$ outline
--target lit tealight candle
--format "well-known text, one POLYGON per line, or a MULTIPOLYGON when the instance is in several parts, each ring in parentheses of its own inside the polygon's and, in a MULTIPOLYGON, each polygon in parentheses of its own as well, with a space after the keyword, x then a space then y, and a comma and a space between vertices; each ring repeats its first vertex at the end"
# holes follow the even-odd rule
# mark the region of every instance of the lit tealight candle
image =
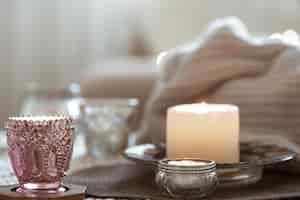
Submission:
POLYGON ((167 157, 170 159, 195 158, 196 159, 213 160, 218 163, 234 163, 239 162, 239 111, 238 106, 221 104, 210 104, 203 103, 199 104, 187 104, 170 107, 167 114, 167 157))

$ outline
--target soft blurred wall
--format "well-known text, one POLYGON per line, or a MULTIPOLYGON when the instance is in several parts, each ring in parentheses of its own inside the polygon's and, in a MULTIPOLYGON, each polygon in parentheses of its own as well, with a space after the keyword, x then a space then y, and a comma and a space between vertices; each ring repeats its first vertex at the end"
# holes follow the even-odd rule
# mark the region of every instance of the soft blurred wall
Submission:
POLYGON ((91 65, 97 62, 111 57, 126 56, 129 54, 129 43, 133 36, 131 34, 136 24, 137 18, 132 10, 136 8, 130 4, 121 1, 101 0, 102 1, 94 0, 85 1, 79 0, 53 0, 49 1, 31 0, 0 0, 1 4, 0 9, 0 26, 0 93, 1 97, 0 106, 0 123, 11 113, 14 114, 18 112, 20 104, 26 85, 31 82, 37 82, 39 86, 50 88, 60 87, 70 82, 80 79, 80 75, 91 65))
POLYGON ((239 16, 249 27, 252 33, 269 33, 292 28, 300 31, 299 1, 293 0, 286 1, 256 0, 249 1, 233 0, 222 1, 212 0, 190 0, 186 1, 178 0, 163 0, 159 1, 147 0, 91 0, 87 1, 77 0, 53 0, 49 1, 33 0, 1 0, 0 15, 0 94, 1 98, 0 105, 1 110, 0 121, 6 118, 9 113, 18 112, 21 95, 27 82, 36 81, 42 86, 53 87, 58 87, 73 80, 79 79, 82 72, 87 69, 89 65, 114 56, 126 56, 127 47, 133 30, 138 22, 144 31, 145 35, 151 42, 156 52, 173 47, 178 44, 191 40, 199 34, 208 22, 216 18, 226 16, 239 16))
POLYGON ((298 0, 279 1, 267 0, 253 0, 249 1, 237 0, 228 0, 224 1, 216 0, 190 0, 186 1, 180 0, 163 0, 159 1, 147 0, 148 3, 143 10, 144 20, 156 49, 163 50, 174 46, 179 43, 183 43, 196 37, 199 35, 207 23, 217 18, 228 16, 237 16, 245 22, 252 33, 258 34, 263 33, 263 34, 286 30, 291 28, 300 31, 300 1, 298 0))

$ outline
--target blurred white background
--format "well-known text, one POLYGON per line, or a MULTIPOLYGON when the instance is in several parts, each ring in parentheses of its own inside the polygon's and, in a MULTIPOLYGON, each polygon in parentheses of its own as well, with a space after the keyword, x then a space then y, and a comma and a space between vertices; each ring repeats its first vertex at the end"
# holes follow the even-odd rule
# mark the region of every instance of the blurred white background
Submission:
POLYGON ((294 29, 300 31, 300 12, 299 2, 295 0, 284 1, 258 0, 247 1, 235 0, 220 1, 214 0, 191 0, 187 1, 177 0, 163 0, 159 1, 147 0, 90 0, 86 1, 80 0, 53 0, 49 1, 33 0, 1 0, 0 15, 0 84, 1 108, 0 121, 6 118, 9 113, 17 112, 19 108, 20 98, 27 83, 36 80, 41 86, 54 87, 59 87, 74 80, 78 80, 83 72, 87 70, 92 65, 105 59, 129 55, 130 43, 140 33, 146 41, 148 41, 154 53, 170 48, 187 41, 191 40, 199 35, 207 23, 217 18, 228 16, 239 16, 254 34, 268 34, 274 32, 281 32, 287 29, 294 29))

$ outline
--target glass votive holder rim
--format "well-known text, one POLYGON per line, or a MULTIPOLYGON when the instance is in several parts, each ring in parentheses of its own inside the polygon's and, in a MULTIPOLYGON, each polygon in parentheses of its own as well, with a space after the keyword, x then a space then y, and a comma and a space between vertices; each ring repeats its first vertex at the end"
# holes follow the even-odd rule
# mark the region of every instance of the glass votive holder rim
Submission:
POLYGON ((158 167, 159 171, 162 171, 172 173, 193 173, 197 174, 204 173, 209 173, 215 171, 216 171, 216 164, 214 161, 210 160, 206 160, 189 158, 184 158, 186 159, 163 159, 158 162, 158 167), (180 163, 181 161, 185 162, 187 161, 189 162, 190 161, 193 163, 189 164, 180 163), (178 164, 174 164, 174 162, 178 162, 178 164))
POLYGON ((68 116, 62 115, 35 115, 31 116, 24 115, 26 116, 9 117, 7 121, 5 122, 4 127, 6 129, 12 129, 28 127, 34 126, 37 127, 45 127, 59 123, 64 125, 63 127, 59 127, 67 130, 70 129, 74 130, 74 123, 72 118, 68 116))
POLYGON ((109 105, 113 104, 122 106, 126 105, 127 106, 134 107, 138 105, 139 103, 139 98, 133 97, 93 97, 89 98, 82 98, 82 104, 85 105, 85 104, 89 106, 109 105))

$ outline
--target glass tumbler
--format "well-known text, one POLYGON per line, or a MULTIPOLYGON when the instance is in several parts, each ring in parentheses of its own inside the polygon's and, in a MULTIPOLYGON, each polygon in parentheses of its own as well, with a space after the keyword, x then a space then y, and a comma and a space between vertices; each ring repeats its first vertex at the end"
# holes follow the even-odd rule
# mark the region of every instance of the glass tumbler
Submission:
POLYGON ((5 126, 7 133, 8 152, 12 167, 18 180, 20 191, 35 190, 58 190, 60 187, 62 178, 66 170, 68 170, 73 148, 73 128, 72 121, 69 117, 43 116, 37 116, 33 117, 13 117, 9 118, 5 126))
POLYGON ((97 99, 85 99, 81 106, 81 117, 82 127, 84 127, 86 135, 85 139, 88 155, 92 157, 96 158, 100 160, 106 159, 113 158, 119 155, 127 145, 130 131, 129 124, 128 120, 138 104, 138 100, 133 98, 101 98, 97 99))

